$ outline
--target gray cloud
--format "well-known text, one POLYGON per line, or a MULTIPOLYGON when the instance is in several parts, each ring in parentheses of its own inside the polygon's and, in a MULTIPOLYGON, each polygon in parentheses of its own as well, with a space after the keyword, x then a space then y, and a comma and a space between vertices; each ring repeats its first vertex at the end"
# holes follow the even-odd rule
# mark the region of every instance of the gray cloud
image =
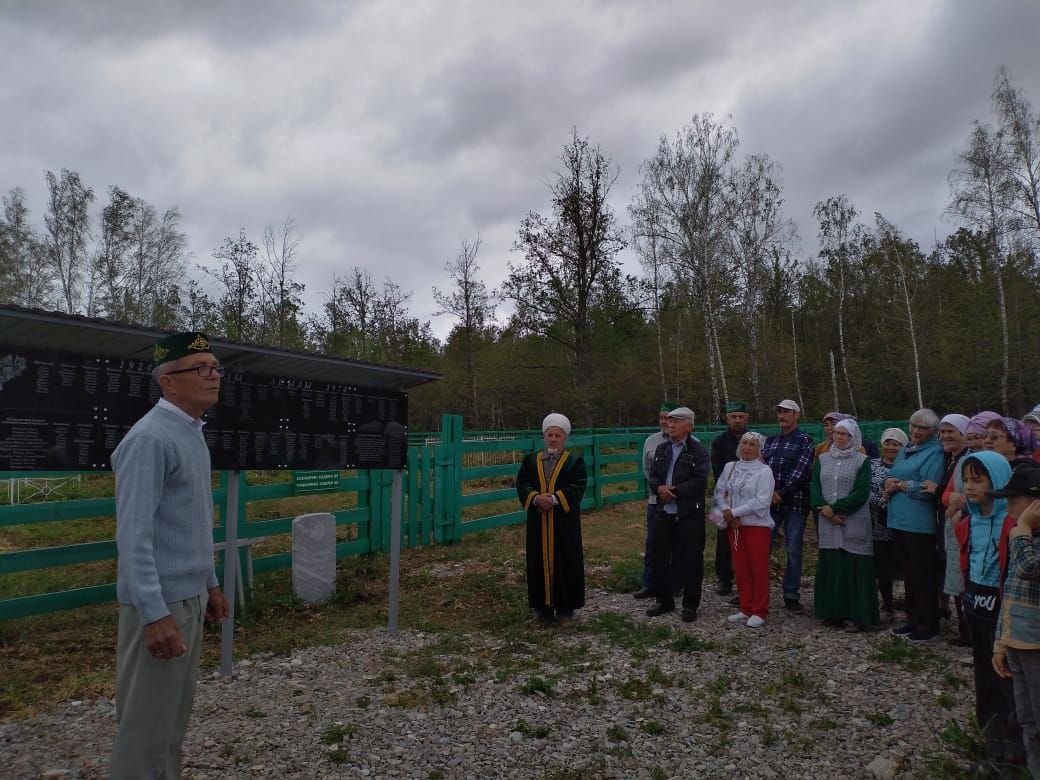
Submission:
MULTIPOLYGON (((746 153, 765 152, 784 166, 788 214, 797 220, 806 253, 815 248, 812 204, 845 191, 869 222, 876 209, 927 248, 953 226, 942 220, 949 172, 975 118, 987 119, 994 74, 1002 63, 1039 103, 1040 66, 1033 53, 1040 6, 1025 0, 981 6, 963 3, 758 4, 576 2, 563 4, 260 2, 125 3, 7 3, 0 6, 0 51, 18 70, 0 86, 0 187, 24 186, 38 222, 42 221, 44 169, 74 168, 102 197, 111 183, 162 206, 179 205, 199 264, 242 226, 259 242, 264 224, 295 216, 300 228, 300 275, 314 307, 334 275, 358 265, 414 291, 413 312, 425 318, 436 309, 429 288, 448 284, 442 269, 463 236, 485 238, 480 264, 489 285, 501 283, 523 214, 549 208, 546 186, 572 126, 599 143, 621 170, 612 201, 622 223, 639 177, 639 164, 651 154, 661 134, 671 135, 696 112, 731 115, 746 153)), ((441 317, 433 325, 443 335, 451 324, 441 317)))

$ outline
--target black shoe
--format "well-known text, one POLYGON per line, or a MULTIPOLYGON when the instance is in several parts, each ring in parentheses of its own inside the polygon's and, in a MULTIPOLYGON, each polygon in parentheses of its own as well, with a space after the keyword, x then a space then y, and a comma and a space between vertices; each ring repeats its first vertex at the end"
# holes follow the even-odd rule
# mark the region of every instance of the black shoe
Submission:
POLYGON ((695 622, 697 619, 697 610, 688 608, 683 608, 681 615, 681 621, 688 623, 695 622))
POLYGON ((903 638, 907 637, 915 631, 914 626, 910 624, 891 629, 890 633, 895 636, 903 638))
POLYGON ((723 596, 727 596, 732 595, 733 591, 731 584, 725 584, 720 582, 715 586, 714 591, 716 595, 723 596))
POLYGON ((644 587, 633 594, 635 599, 640 600, 651 598, 654 594, 648 587, 644 587))
POLYGON ((739 595, 728 600, 728 604, 734 606, 739 606, 740 602, 739 595))
POLYGON ((805 613, 805 607, 796 599, 785 599, 784 600, 786 610, 790 613, 800 615, 805 613))
POLYGON ((938 631, 914 631, 906 637, 911 643, 926 643, 938 640, 940 635, 938 631))
POLYGON ((646 615, 649 617, 654 617, 671 612, 675 611, 675 603, 665 603, 659 602, 646 610, 646 615))
POLYGON ((822 624, 827 627, 832 628, 841 628, 844 624, 844 620, 835 618, 827 618, 822 620, 822 624))
POLYGON ((684 589, 680 586, 674 587, 672 593, 673 597, 681 597, 684 593, 684 589))

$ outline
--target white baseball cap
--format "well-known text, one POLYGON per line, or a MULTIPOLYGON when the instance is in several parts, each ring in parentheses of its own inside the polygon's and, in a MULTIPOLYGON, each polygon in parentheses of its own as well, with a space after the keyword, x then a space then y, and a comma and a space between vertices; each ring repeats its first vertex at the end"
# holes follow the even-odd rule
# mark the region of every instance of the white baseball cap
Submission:
POLYGON ((776 409, 785 409, 797 412, 801 411, 799 404, 794 401, 790 399, 785 399, 776 404, 776 409))

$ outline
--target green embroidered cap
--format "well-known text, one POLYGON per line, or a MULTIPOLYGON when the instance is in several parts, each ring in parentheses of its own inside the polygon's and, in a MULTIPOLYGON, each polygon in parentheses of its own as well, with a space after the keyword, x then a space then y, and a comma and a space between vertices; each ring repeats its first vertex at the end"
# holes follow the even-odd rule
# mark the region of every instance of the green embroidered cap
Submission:
POLYGON ((201 353, 212 353, 209 338, 205 333, 193 331, 170 335, 159 340, 155 343, 153 351, 153 365, 158 366, 171 361, 177 360, 189 355, 201 353))

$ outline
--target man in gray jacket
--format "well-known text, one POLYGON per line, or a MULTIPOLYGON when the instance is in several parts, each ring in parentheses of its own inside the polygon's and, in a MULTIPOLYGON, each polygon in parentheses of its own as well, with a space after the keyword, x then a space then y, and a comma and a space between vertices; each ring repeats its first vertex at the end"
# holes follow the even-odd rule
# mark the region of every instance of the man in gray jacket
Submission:
POLYGON ((668 413, 676 409, 678 405, 667 402, 663 402, 660 407, 658 421, 660 430, 652 434, 645 440, 643 448, 643 472, 648 484, 648 497, 646 513, 647 530, 644 553, 644 562, 642 582, 642 588, 633 595, 637 599, 646 599, 654 595, 651 588, 652 562, 651 546, 652 542, 651 533, 652 523, 657 504, 657 496, 655 492, 649 489, 649 486, 656 448, 668 440, 668 413))
POLYGON ((202 619, 220 622, 227 617, 227 603, 217 583, 213 559, 213 515, 210 456, 203 434, 202 414, 217 402, 223 369, 212 352, 205 334, 194 332, 168 336, 155 344, 153 377, 163 392, 160 401, 132 427, 111 455, 116 481, 117 546, 118 550, 117 596, 120 603, 116 668, 116 712, 118 727, 110 768, 110 778, 179 778, 182 748, 193 701, 202 642, 202 619))

